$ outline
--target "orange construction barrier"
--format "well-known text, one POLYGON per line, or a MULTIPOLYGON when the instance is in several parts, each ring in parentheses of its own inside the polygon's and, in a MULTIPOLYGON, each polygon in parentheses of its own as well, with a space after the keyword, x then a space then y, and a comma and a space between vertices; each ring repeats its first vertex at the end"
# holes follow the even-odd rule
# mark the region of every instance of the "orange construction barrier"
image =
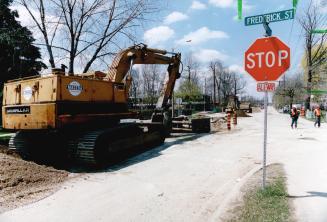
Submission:
POLYGON ((231 130, 231 114, 229 111, 227 114, 227 129, 230 130, 231 130))
POLYGON ((237 125, 237 115, 236 111, 234 111, 233 118, 233 124, 236 125, 237 125))

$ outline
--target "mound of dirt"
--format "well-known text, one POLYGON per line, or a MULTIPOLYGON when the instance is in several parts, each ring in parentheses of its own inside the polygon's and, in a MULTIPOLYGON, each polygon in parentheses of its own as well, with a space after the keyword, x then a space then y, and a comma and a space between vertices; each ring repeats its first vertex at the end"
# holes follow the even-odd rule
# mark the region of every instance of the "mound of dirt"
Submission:
POLYGON ((51 167, 39 165, 35 163, 26 161, 19 158, 17 156, 14 152, 1 147, 0 150, 0 213, 37 200, 45 197, 55 190, 63 182, 67 179, 68 172, 55 169, 51 167))
POLYGON ((225 117, 213 117, 211 121, 211 130, 212 132, 216 132, 221 131, 227 128, 227 118, 225 117))
POLYGON ((15 151, 8 149, 8 147, 0 145, 0 153, 15 157, 20 158, 19 156, 15 151))
POLYGON ((259 107, 252 107, 252 112, 255 113, 261 112, 261 108, 259 107))
POLYGON ((242 110, 237 110, 236 112, 238 117, 251 117, 251 116, 247 114, 247 113, 242 110))

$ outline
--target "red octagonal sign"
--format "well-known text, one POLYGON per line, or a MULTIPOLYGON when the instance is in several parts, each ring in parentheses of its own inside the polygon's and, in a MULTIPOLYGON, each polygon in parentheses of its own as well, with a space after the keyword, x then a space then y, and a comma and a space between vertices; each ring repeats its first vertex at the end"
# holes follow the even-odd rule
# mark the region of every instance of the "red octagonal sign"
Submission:
POLYGON ((279 39, 276 37, 270 37, 266 38, 261 38, 256 40, 249 48, 245 53, 245 70, 257 81, 276 81, 283 73, 289 69, 290 65, 290 48, 279 39))

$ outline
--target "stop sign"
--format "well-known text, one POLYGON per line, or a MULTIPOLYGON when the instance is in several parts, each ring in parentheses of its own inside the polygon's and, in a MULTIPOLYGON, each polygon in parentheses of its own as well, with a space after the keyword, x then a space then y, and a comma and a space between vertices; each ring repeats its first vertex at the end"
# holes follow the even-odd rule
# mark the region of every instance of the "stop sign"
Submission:
POLYGON ((276 81, 290 66, 290 48, 279 39, 276 37, 259 38, 253 43, 245 53, 245 70, 257 81, 276 81))

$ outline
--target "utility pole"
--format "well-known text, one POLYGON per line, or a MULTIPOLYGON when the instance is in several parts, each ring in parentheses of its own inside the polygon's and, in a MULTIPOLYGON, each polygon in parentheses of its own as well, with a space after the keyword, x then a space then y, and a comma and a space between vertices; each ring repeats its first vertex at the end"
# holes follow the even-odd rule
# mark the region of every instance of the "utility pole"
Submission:
POLYGON ((283 83, 284 91, 283 104, 285 107, 286 103, 286 73, 283 77, 283 83))

